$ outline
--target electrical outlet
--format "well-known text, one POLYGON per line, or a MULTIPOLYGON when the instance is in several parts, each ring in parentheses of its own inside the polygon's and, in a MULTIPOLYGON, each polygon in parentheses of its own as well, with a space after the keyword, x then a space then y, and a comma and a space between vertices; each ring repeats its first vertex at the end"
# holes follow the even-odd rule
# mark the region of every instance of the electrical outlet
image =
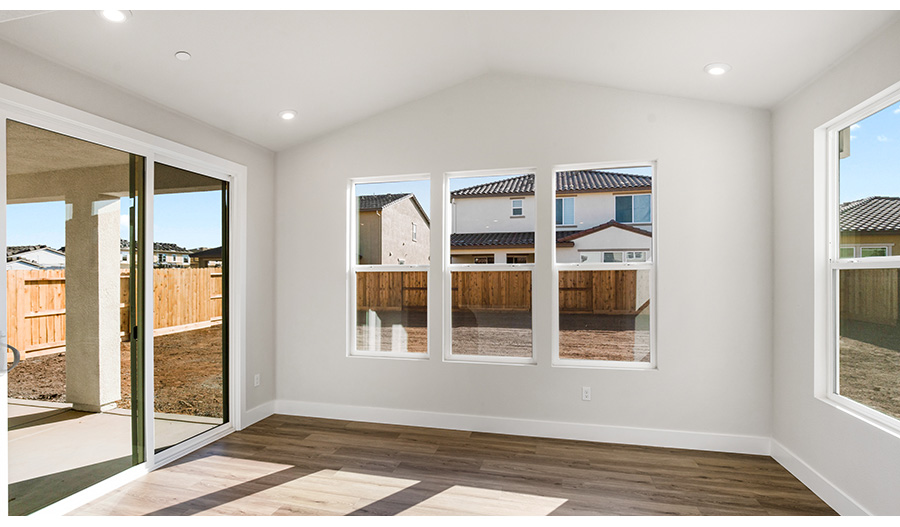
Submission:
POLYGON ((584 386, 583 388, 582 386, 582 400, 585 401, 590 401, 591 399, 591 388, 589 387, 584 386))
POLYGON ((254 386, 256 387, 260 386, 260 374, 255 374, 254 377, 254 386))

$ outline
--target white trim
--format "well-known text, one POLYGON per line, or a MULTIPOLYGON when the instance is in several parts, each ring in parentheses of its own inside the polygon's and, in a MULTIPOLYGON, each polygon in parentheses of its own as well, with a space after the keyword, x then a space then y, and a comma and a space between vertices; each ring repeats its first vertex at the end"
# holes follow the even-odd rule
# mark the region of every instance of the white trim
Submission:
POLYGON ((145 463, 127 469, 83 490, 51 504, 29 515, 29 517, 41 517, 62 516, 80 507, 146 475, 150 472, 145 463))
POLYGON ((849 413, 858 419, 871 425, 875 423, 888 428, 895 435, 900 434, 900 420, 894 417, 840 395, 839 391, 840 345, 840 271, 858 269, 883 269, 900 268, 900 256, 860 257, 859 247, 863 245, 885 247, 889 244, 854 244, 854 258, 840 258, 840 174, 839 137, 840 131, 900 102, 900 83, 897 83, 815 129, 813 133, 814 147, 814 176, 826 179, 826 228, 825 232, 827 252, 824 256, 824 264, 827 268, 825 297, 827 318, 825 322, 826 334, 824 351, 816 350, 818 360, 814 373, 814 396, 849 413))
POLYGON ((871 513, 845 493, 830 481, 776 440, 771 439, 771 457, 787 470, 841 516, 848 516, 871 515, 871 513))
POLYGON ((277 400, 274 405, 277 414, 435 428, 525 436, 649 446, 667 448, 695 449, 709 451, 762 455, 770 455, 770 441, 769 437, 629 427, 583 423, 575 423, 421 411, 416 410, 394 409, 298 401, 277 400))
POLYGON ((242 423, 245 428, 257 423, 271 416, 275 413, 275 401, 269 401, 247 410, 245 413, 242 423))
MULTIPOLYGON (((145 187, 144 192, 145 222, 144 235, 146 239, 144 261, 151 273, 145 282, 145 323, 152 328, 153 320, 152 265, 153 259, 153 194, 154 163, 160 162, 216 178, 231 181, 229 201, 229 227, 231 258, 229 288, 229 422, 182 444, 187 446, 172 451, 185 453, 210 438, 222 436, 241 426, 243 410, 246 404, 243 386, 246 351, 245 341, 246 325, 244 310, 246 283, 246 191, 247 167, 228 160, 5 85, 0 84, 0 114, 4 138, 7 118, 13 120, 78 139, 145 157, 145 187)), ((51 514, 77 502, 81 497, 101 495, 150 470, 159 466, 154 451, 153 414, 153 331, 144 331, 145 355, 145 462, 45 508, 38 512, 51 514)), ((5 196, 6 182, 4 161, 0 186, 5 196)), ((4 139, 0 148, 5 161, 6 143, 4 139)))
MULTIPOLYGON (((357 184, 412 182, 427 181, 431 193, 431 173, 417 173, 401 175, 383 175, 352 178, 348 180, 347 200, 348 222, 346 231, 347 235, 346 245, 347 249, 346 268, 346 318, 347 324, 345 336, 346 358, 367 358, 427 360, 431 357, 431 337, 426 338, 426 350, 425 354, 399 351, 380 352, 356 349, 357 299, 357 287, 356 272, 396 272, 423 271, 427 273, 428 284, 432 280, 431 264, 359 264, 358 232, 359 218, 358 201, 356 191, 357 184)), ((431 285, 426 290, 426 333, 430 335, 431 331, 428 314, 431 301, 431 285)), ((429 246, 429 257, 432 262, 433 248, 429 246)), ((431 231, 429 220, 429 244, 431 231)), ((428 215, 434 215, 429 210, 428 215)))
MULTIPOLYGON (((658 235, 658 214, 657 210, 658 194, 658 168, 656 160, 644 161, 589 163, 556 165, 552 167, 552 191, 554 198, 557 194, 556 179, 557 172, 596 169, 600 170, 638 168, 650 168, 652 172, 650 193, 651 199, 651 228, 650 249, 638 249, 648 253, 648 260, 640 262, 604 262, 560 263, 557 258, 558 253, 554 251, 552 261, 552 295, 551 299, 553 315, 550 322, 551 338, 551 367, 564 367, 633 370, 657 370, 657 322, 658 300, 657 289, 658 235), (562 359, 559 355, 559 271, 575 271, 579 270, 650 270, 650 363, 617 361, 562 359)), ((554 233, 556 229, 554 212, 552 219, 554 233)), ((626 195, 648 194, 648 191, 626 195)), ((626 255, 623 249, 623 261, 626 255)), ((600 252, 610 252, 608 249, 600 252)))
MULTIPOLYGON (((535 348, 535 330, 538 325, 538 311, 534 308, 535 288, 535 263, 515 264, 497 263, 489 264, 451 264, 452 249, 450 242, 453 229, 453 212, 450 179, 481 177, 512 177, 530 174, 535 174, 535 185, 534 194, 537 204, 540 194, 537 183, 537 167, 524 168, 478 170, 445 172, 442 177, 442 196, 443 220, 442 239, 443 257, 441 261, 441 285, 443 293, 442 312, 442 330, 443 338, 442 361, 449 363, 459 363, 509 365, 537 365, 537 354, 535 348), (454 354, 452 348, 452 272, 492 272, 495 271, 529 271, 532 277, 531 320, 531 355, 527 357, 509 357, 454 354)), ((476 249, 474 253, 495 255, 497 253, 482 253, 490 249, 476 249)), ((523 208, 525 198, 510 197, 510 199, 523 199, 523 208)))

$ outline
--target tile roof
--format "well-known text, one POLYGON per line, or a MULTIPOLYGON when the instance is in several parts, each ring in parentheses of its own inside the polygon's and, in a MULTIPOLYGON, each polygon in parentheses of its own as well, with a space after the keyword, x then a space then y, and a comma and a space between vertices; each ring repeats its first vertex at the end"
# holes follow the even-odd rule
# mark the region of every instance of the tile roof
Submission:
POLYGON ((398 201, 408 196, 412 196, 411 192, 402 194, 391 194, 369 195, 364 195, 358 196, 359 211, 375 211, 382 210, 385 206, 398 201))
POLYGON ((588 229, 577 231, 568 231, 563 234, 567 234, 561 238, 558 231, 557 236, 557 241, 571 241, 609 228, 614 227, 646 236, 651 237, 652 233, 643 229, 626 224, 619 223, 614 220, 611 220, 603 224, 588 229))
MULTIPOLYGON (((486 232, 484 233, 452 233, 450 242, 451 248, 478 247, 534 247, 535 232, 486 232)), ((557 246, 572 246, 575 244, 561 238, 579 231, 559 231, 557 234, 557 246)))
POLYGON ((840 204, 840 231, 891 231, 900 230, 900 197, 887 197, 875 196, 840 204))
MULTIPOLYGON (((159 252, 175 252, 188 253, 191 252, 184 248, 172 243, 160 242, 154 242, 154 251, 159 252)), ((124 239, 120 239, 120 249, 125 250, 129 249, 130 245, 129 241, 124 239)))
POLYGON ((222 248, 220 245, 219 247, 211 248, 190 253, 192 257, 217 258, 222 258, 222 248))
POLYGON ((45 245, 32 245, 28 246, 7 246, 7 254, 8 258, 11 256, 18 254, 35 250, 45 249, 56 252, 61 252, 57 250, 49 247, 45 245))
MULTIPOLYGON (((573 171, 558 172, 556 176, 556 186, 558 192, 600 192, 621 189, 650 189, 652 178, 648 176, 635 175, 596 170, 579 170, 573 171)), ((534 193, 534 174, 526 174, 488 183, 477 185, 456 190, 450 194, 454 197, 473 197, 507 195, 529 195, 534 193)))

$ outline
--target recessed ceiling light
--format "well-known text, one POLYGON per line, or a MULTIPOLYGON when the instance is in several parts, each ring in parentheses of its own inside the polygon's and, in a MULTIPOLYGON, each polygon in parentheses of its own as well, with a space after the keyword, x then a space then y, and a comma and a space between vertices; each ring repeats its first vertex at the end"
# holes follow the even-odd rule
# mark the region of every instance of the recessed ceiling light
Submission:
POLYGON ((103 11, 98 11, 98 15, 102 17, 106 20, 113 22, 118 23, 124 22, 132 16, 132 12, 128 10, 101 10, 103 11))
POLYGON ((722 75, 729 71, 732 67, 728 64, 724 63, 710 63, 705 66, 704 69, 708 74, 717 76, 722 75))
POLYGON ((187 61, 191 59, 191 55, 189 52, 185 51, 179 51, 174 54, 175 58, 181 61, 187 61))
POLYGON ((278 113, 279 117, 284 120, 290 120, 294 119, 297 115, 297 112, 294 110, 284 110, 278 113))

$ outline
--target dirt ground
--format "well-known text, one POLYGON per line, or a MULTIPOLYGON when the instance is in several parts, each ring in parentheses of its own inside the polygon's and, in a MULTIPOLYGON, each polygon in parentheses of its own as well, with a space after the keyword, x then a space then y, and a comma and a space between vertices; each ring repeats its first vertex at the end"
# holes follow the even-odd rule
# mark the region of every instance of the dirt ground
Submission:
MULTIPOLYGON (((649 362, 649 331, 641 328, 635 317, 602 315, 564 314, 560 320, 560 356, 567 359, 603 360, 649 362)), ((532 352, 531 312, 455 311, 453 315, 452 339, 454 354, 486 356, 530 357, 532 352)), ((403 351, 424 354, 427 350, 426 315, 422 312, 378 312, 381 327, 380 344, 376 334, 371 343, 365 325, 365 313, 359 313, 357 329, 357 350, 392 351, 392 339, 395 331, 402 331, 401 344, 405 338, 407 348, 403 351)))
POLYGON ((846 337, 840 337, 840 375, 839 382, 841 395, 900 419, 900 351, 879 346, 846 337))
MULTIPOLYGON (((209 328, 155 337, 154 386, 157 412, 222 418, 223 412, 222 351, 222 326, 214 326, 209 328)), ((32 358, 23 361, 9 373, 8 392, 9 397, 21 399, 66 402, 65 353, 32 358)), ((121 376, 122 398, 118 403, 119 408, 130 408, 131 383, 130 372, 130 343, 123 343, 121 347, 121 376)))

